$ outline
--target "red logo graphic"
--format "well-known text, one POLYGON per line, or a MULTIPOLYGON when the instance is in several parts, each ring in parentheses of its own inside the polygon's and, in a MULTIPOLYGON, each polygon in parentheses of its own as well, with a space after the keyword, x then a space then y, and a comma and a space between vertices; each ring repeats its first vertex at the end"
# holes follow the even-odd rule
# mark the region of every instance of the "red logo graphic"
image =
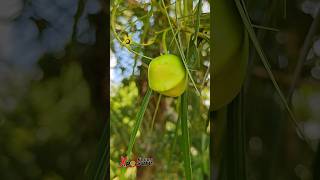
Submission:
POLYGON ((120 167, 119 165, 120 169, 122 167, 126 168, 131 167, 138 167, 151 166, 153 162, 152 160, 154 159, 150 158, 145 158, 139 157, 139 158, 135 160, 131 160, 131 161, 126 157, 121 156, 120 167))

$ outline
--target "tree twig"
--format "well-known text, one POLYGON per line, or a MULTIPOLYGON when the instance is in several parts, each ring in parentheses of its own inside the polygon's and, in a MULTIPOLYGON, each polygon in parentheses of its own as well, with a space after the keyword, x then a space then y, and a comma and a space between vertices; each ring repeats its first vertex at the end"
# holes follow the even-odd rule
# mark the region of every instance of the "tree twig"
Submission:
MULTIPOLYGON (((282 85, 287 87, 291 85, 291 77, 290 75, 280 71, 273 70, 273 72, 277 81, 282 85)), ((266 71, 263 67, 259 66, 254 66, 256 67, 253 67, 252 73, 255 77, 263 79, 269 80, 269 77, 266 71)), ((308 84, 320 87, 320 81, 315 80, 310 78, 305 78, 301 79, 301 78, 296 81, 297 85, 302 84, 308 84)))
POLYGON ((287 98, 288 101, 291 105, 291 101, 293 93, 299 79, 303 66, 305 60, 308 54, 309 49, 312 43, 312 39, 316 33, 320 22, 320 10, 318 10, 318 12, 315 18, 312 23, 310 28, 303 45, 301 50, 300 53, 297 64, 290 87, 287 98))

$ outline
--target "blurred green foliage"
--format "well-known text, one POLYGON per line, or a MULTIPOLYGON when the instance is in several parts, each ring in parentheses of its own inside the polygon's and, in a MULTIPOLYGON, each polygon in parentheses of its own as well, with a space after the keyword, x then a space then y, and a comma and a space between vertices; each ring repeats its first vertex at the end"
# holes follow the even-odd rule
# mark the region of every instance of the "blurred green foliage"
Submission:
MULTIPOLYGON (((126 179, 181 179, 185 178, 183 163, 182 146, 182 140, 179 117, 179 106, 180 98, 174 98, 162 96, 157 113, 155 112, 159 97, 159 93, 153 92, 143 118, 141 127, 138 131, 136 141, 133 148, 133 157, 129 160, 134 160, 139 157, 153 157, 153 166, 126 169, 126 179), (154 127, 152 128, 152 119, 156 113, 154 127)), ((130 134, 135 124, 135 118, 139 110, 148 86, 147 81, 147 60, 128 51, 125 47, 121 47, 114 34, 112 32, 111 50, 115 56, 110 60, 115 64, 111 69, 111 77, 110 122, 110 157, 111 179, 119 179, 121 156, 125 156, 128 146, 130 134)), ((208 127, 209 89, 208 77, 209 57, 209 43, 199 36, 196 44, 193 40, 197 17, 185 16, 175 11, 175 3, 180 1, 165 1, 170 15, 174 19, 177 14, 178 20, 185 29, 179 32, 182 44, 183 51, 187 56, 187 64, 198 88, 203 93, 199 97, 190 81, 188 89, 188 102, 190 146, 193 176, 196 179, 209 179, 209 131, 208 127)), ((166 43, 169 53, 181 56, 177 47, 166 16, 162 8, 161 1, 117 1, 117 11, 114 25, 118 38, 123 39, 129 35, 135 43, 130 44, 130 49, 149 57, 156 57, 164 53, 163 43, 166 43), (163 40, 163 32, 167 29, 167 37, 163 40), (146 46, 140 45, 151 43, 146 46)), ((209 15, 207 11, 199 14, 200 26, 200 32, 209 34, 209 15)), ((198 2, 187 0, 191 11, 186 13, 196 12, 197 7, 191 7, 198 2)))
MULTIPOLYGON (((245 157, 236 157, 239 158, 245 158, 247 165, 247 179, 258 180, 271 180, 269 179, 294 180, 299 179, 306 180, 317 179, 320 177, 312 175, 320 170, 314 166, 317 162, 314 158, 318 149, 320 126, 319 109, 320 105, 319 86, 319 82, 312 70, 319 65, 319 56, 315 55, 316 47, 315 45, 319 36, 320 32, 318 27, 311 39, 312 45, 307 48, 308 53, 308 57, 304 58, 301 69, 292 98, 288 100, 291 107, 299 124, 303 129, 306 136, 310 139, 311 148, 304 141, 290 120, 286 110, 281 101, 254 48, 252 48, 251 55, 249 61, 247 79, 244 86, 244 102, 245 138, 244 144, 246 151, 245 157)), ((277 31, 271 31, 259 28, 254 29, 272 68, 272 71, 283 93, 287 96, 291 85, 293 82, 293 75, 297 66, 299 57, 312 23, 312 21, 320 21, 310 14, 317 12, 316 7, 319 7, 319 1, 305 0, 291 1, 263 0, 259 1, 251 0, 244 1, 253 25, 260 25, 277 29, 277 31)), ((224 131, 228 134, 229 129, 227 129, 221 124, 217 124, 217 131, 224 131)))
MULTIPOLYGON (((153 131, 150 130, 153 113, 158 95, 154 95, 143 120, 142 129, 139 130, 137 142, 135 143, 134 158, 141 157, 152 157, 154 161, 152 167, 147 167, 142 169, 145 173, 144 178, 148 178, 160 179, 164 178, 175 179, 183 176, 181 153, 179 149, 180 137, 176 137, 177 116, 177 107, 176 100, 171 98, 163 98, 161 102, 160 109, 158 113, 153 131), (178 143, 173 147, 175 141, 178 143)), ((113 87, 111 91, 115 92, 111 97, 111 129, 110 148, 111 179, 120 173, 120 157, 124 155, 127 149, 130 133, 134 123, 134 118, 138 110, 141 99, 138 95, 138 90, 134 81, 127 84, 121 84, 117 87, 113 87)), ((209 138, 206 132, 207 130, 205 124, 207 120, 207 113, 208 107, 201 103, 199 98, 194 91, 190 91, 189 101, 194 103, 189 107, 190 121, 190 135, 192 142, 191 150, 194 173, 195 177, 201 177, 205 174, 209 174, 209 160, 208 142, 209 138)), ((132 169, 126 173, 128 178, 136 177, 137 170, 132 169)), ((178 134, 181 134, 180 129, 178 134)))
MULTIPOLYGON (((100 148, 98 142, 103 128, 106 123, 107 112, 106 110, 108 97, 107 88, 107 51, 109 34, 107 28, 108 8, 107 1, 91 0, 86 1, 80 0, 67 1, 63 0, 48 1, 28 0, 0 1, 1 16, 0 27, 0 135, 0 180, 35 180, 39 179, 50 180, 75 179, 79 180, 85 179, 92 174, 96 174, 97 170, 94 165, 96 157, 101 154, 99 148, 106 151, 107 147, 100 148)), ((101 174, 107 173, 105 169, 101 174)), ((102 162, 107 162, 105 158, 102 162)))
POLYGON ((36 81, 31 84, 26 96, 19 100, 15 109, 11 112, 6 112, 0 111, 2 119, 0 127, 0 168, 1 170, 0 179, 46 179, 50 180, 69 179, 83 179, 84 168, 95 152, 97 140, 94 136, 90 135, 94 130, 94 126, 90 125, 94 119, 95 110, 91 108, 89 87, 83 76, 81 68, 78 63, 71 63, 63 68, 59 76, 50 78, 42 81, 36 81))

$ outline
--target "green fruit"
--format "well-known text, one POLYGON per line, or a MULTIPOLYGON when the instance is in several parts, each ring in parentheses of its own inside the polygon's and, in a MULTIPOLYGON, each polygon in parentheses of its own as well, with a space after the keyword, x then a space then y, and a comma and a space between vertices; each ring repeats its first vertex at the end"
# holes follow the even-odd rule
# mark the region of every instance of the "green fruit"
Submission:
POLYGON ((174 55, 168 54, 164 55, 162 55, 153 59, 149 65, 148 70, 148 80, 150 88, 155 91, 167 96, 174 97, 180 96, 185 90, 187 85, 187 77, 186 70, 180 58, 174 55))
POLYGON ((234 61, 226 66, 227 67, 221 70, 221 74, 213 78, 213 110, 218 110, 232 101, 240 91, 245 78, 247 68, 247 61, 249 53, 249 44, 248 35, 245 35, 245 42, 244 42, 242 50, 237 53, 232 57, 231 57, 234 61))
POLYGON ((248 35, 244 28, 242 21, 233 0, 216 0, 213 6, 213 33, 213 67, 212 87, 213 104, 212 106, 213 110, 217 110, 223 107, 232 101, 240 91, 244 80, 246 71, 249 52, 249 42, 248 35))
POLYGON ((243 37, 244 31, 242 21, 234 4, 234 0, 215 0, 213 6, 213 24, 214 32, 213 37, 214 57, 218 60, 214 61, 215 73, 218 74, 225 68, 230 61, 234 61, 233 56, 241 50, 243 42, 243 37))

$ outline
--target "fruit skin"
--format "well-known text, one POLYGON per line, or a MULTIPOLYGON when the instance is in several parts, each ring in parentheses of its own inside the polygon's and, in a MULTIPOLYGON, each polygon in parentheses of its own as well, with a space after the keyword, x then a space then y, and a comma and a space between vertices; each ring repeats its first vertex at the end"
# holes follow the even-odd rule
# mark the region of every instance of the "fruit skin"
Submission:
POLYGON ((243 45, 242 50, 237 53, 232 57, 231 58, 235 61, 222 70, 220 75, 213 78, 213 110, 215 111, 222 108, 223 107, 232 101, 237 95, 240 91, 245 78, 247 67, 247 61, 249 54, 249 39, 247 33, 245 36, 245 40, 243 45))
POLYGON ((235 5, 233 0, 215 0, 213 6, 213 55, 213 77, 211 78, 212 96, 213 101, 211 106, 214 111, 218 110, 225 106, 233 100, 240 91, 246 74, 247 64, 249 53, 249 40, 248 35, 244 28, 241 18, 235 5))
POLYGON ((181 95, 185 90, 187 85, 187 76, 185 68, 180 58, 174 55, 170 54, 166 54, 155 58, 150 62, 148 69, 148 82, 151 89, 164 95, 172 97, 176 97, 181 95))

